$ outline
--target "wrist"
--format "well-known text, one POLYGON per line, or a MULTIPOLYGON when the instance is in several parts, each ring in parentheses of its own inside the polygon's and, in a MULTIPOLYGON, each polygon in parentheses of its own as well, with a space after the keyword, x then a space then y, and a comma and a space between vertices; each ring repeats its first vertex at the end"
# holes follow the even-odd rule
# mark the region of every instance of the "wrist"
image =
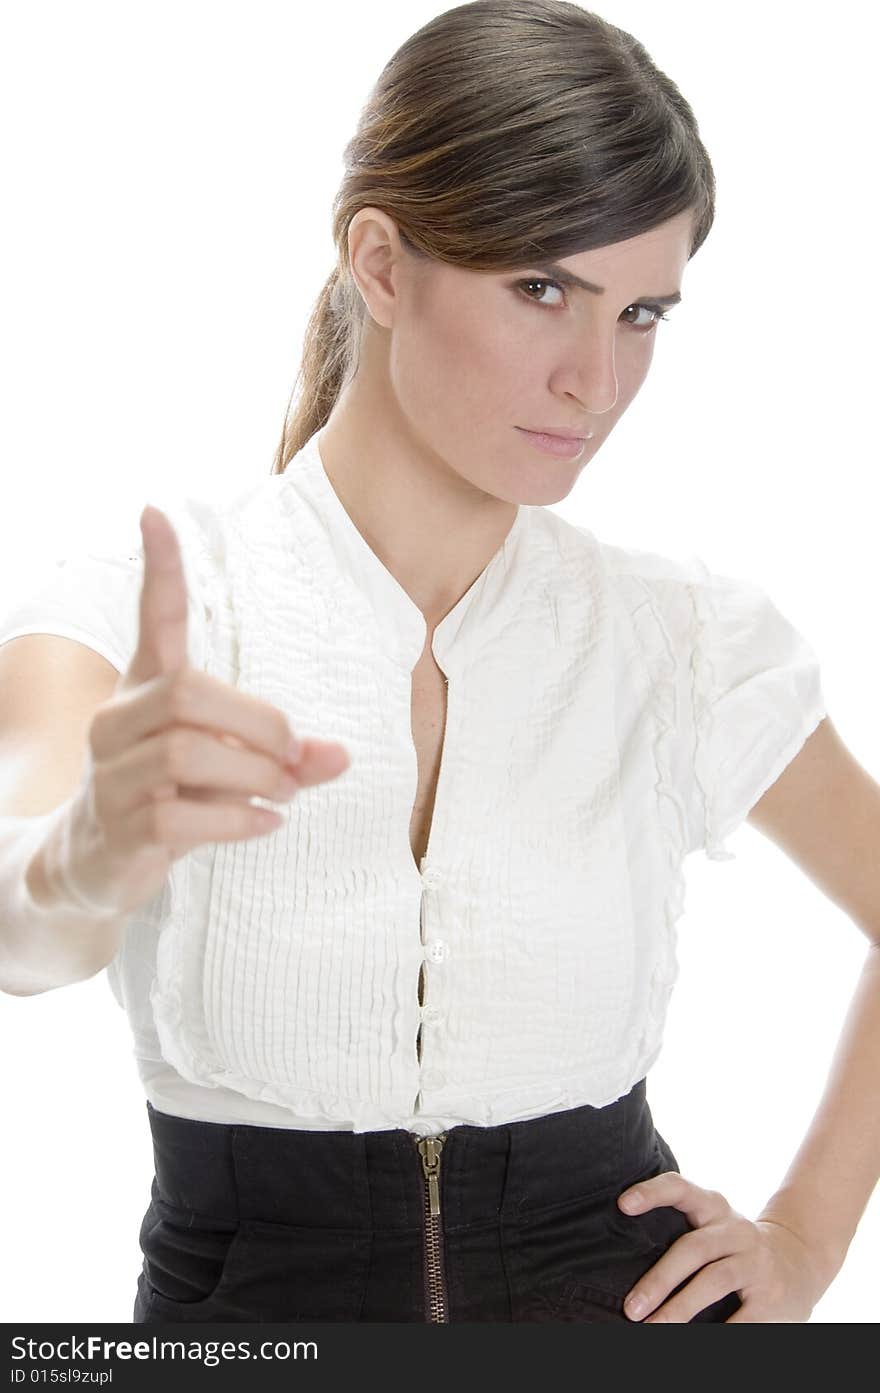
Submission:
POLYGON ((61 809, 45 815, 0 818, 0 904, 4 905, 0 922, 0 990, 19 995, 34 994, 91 977, 116 953, 123 916, 98 918, 72 906, 69 901, 55 893, 45 858, 61 809))
POLYGON ((103 905, 92 899, 72 877, 71 827, 70 802, 59 806, 43 820, 44 835, 29 864, 25 876, 26 888, 34 902, 46 913, 68 922, 75 920, 96 924, 112 922, 120 918, 120 909, 103 905))
POLYGON ((786 1230, 799 1244, 802 1250, 805 1264, 812 1271, 817 1301, 829 1287, 841 1269, 846 1256, 846 1250, 841 1252, 818 1240, 808 1227, 803 1225, 798 1216, 781 1206, 770 1201, 757 1217, 756 1222, 771 1224, 786 1230))

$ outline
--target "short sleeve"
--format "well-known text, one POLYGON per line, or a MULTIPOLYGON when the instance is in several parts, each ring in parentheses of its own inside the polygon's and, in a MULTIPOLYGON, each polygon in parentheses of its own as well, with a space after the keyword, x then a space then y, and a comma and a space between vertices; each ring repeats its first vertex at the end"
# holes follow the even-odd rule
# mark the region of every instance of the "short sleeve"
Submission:
POLYGON ((121 672, 126 668, 136 645, 143 558, 133 552, 104 555, 86 553, 56 560, 54 574, 34 593, 19 600, 0 615, 0 645, 24 634, 45 633, 73 639, 96 651, 121 672))
POLYGON ((694 776, 690 822, 698 840, 691 850, 702 849, 709 859, 734 859, 725 842, 746 818, 753 806, 793 759, 826 712, 818 657, 810 644, 758 585, 746 580, 710 572, 699 558, 693 558, 698 572, 688 591, 695 611, 689 680, 693 714, 694 776))
MULTIPOLYGON (((102 552, 83 552, 56 559, 48 578, 32 593, 17 600, 0 613, 0 645, 24 634, 42 633, 71 638, 94 650, 121 672, 127 668, 137 644, 144 559, 142 541, 129 542, 102 552)), ((180 541, 188 599, 188 649, 191 663, 202 666, 205 632, 205 624, 200 582, 204 544, 190 501, 184 502, 158 503, 172 523, 180 541)))

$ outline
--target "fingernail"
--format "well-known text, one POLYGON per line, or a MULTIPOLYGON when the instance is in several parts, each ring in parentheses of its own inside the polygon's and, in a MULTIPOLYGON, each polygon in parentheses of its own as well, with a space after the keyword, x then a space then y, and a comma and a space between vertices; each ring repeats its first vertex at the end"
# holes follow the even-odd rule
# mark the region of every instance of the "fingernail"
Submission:
POLYGON ((645 1311, 647 1303, 646 1299, 642 1296, 627 1297, 626 1304, 626 1309, 633 1317, 638 1317, 645 1311))
POLYGON ((292 764, 298 763, 302 754, 302 744, 298 739, 294 738, 289 745, 285 755, 285 762, 292 764))
POLYGON ((639 1191, 632 1191, 621 1199, 621 1203, 624 1208, 630 1210, 638 1209, 642 1202, 642 1197, 639 1191))

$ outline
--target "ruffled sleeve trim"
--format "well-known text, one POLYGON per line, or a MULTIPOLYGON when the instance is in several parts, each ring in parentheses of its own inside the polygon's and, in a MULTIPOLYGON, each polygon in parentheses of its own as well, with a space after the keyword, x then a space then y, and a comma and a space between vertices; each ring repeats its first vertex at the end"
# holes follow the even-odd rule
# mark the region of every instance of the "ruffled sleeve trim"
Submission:
POLYGON ((631 612, 649 677, 649 689, 654 732, 652 747, 660 838, 666 870, 662 933, 658 935, 655 960, 649 987, 645 1027, 638 1047, 644 1049, 646 1040, 658 1038, 665 1020, 670 997, 679 972, 677 956, 677 922, 684 912, 686 892, 683 864, 688 838, 687 810, 674 775, 674 753, 680 737, 681 716, 677 678, 677 650, 652 585, 639 575, 630 577, 643 597, 631 612))
POLYGON ((712 648, 711 638, 718 631, 719 617, 712 590, 710 573, 701 558, 693 558, 703 583, 699 585, 689 584, 688 589, 694 617, 693 641, 690 647, 694 726, 697 733, 694 766, 695 783, 702 806, 705 835, 704 855, 709 859, 723 861, 736 859, 735 854, 726 847, 719 833, 715 815, 717 805, 715 780, 708 754, 713 744, 714 726, 713 702, 718 688, 717 676, 710 655, 712 648))
POLYGON ((700 580, 688 585, 695 619, 695 638, 690 652, 695 733, 694 779, 703 814, 704 831, 703 850, 708 860, 736 860, 725 842, 793 758, 827 712, 816 654, 755 583, 712 574, 699 557, 694 558, 700 580), (742 654, 742 636, 755 626, 755 658, 749 666, 742 654), (732 673, 720 672, 727 643, 739 646, 732 673), (762 703, 766 713, 762 721, 759 708, 762 703))

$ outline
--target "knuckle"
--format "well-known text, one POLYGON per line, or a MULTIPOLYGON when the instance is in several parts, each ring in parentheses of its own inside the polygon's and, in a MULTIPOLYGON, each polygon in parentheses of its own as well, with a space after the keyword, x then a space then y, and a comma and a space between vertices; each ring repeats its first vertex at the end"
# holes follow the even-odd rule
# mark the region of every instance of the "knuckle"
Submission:
POLYGON ((747 1274, 750 1269, 750 1264, 742 1253, 733 1253, 727 1255, 721 1260, 714 1264, 714 1274, 718 1282, 719 1286, 723 1288, 722 1295, 732 1289, 742 1289, 747 1279, 747 1274))
POLYGON ((707 1253, 713 1248, 712 1236, 706 1227, 700 1226, 681 1236, 688 1241, 688 1246, 694 1250, 696 1254, 707 1253))
POLYGON ((721 1299, 732 1291, 744 1288, 745 1277, 741 1265, 734 1254, 724 1259, 716 1262, 706 1269, 707 1281, 711 1280, 710 1293, 710 1301, 715 1301, 721 1299))
POLYGON ((777 1266, 770 1251, 764 1247, 760 1245, 755 1256, 755 1260, 760 1279, 766 1283, 772 1284, 778 1277, 777 1266))
POLYGON ((173 804, 168 801, 152 802, 149 808, 146 819, 148 835, 152 842, 166 844, 172 840, 176 829, 176 810, 173 804))
POLYGON ((162 773, 173 783, 185 782, 191 742, 191 736, 186 729, 171 729, 161 736, 161 759, 162 773))
POLYGON ((272 799, 289 796, 290 788, 289 780, 293 777, 288 771, 274 762, 268 761, 266 768, 266 774, 261 791, 262 796, 272 799))
POLYGON ((183 667, 170 676, 166 696, 168 711, 172 720, 185 722, 191 720, 196 711, 198 699, 198 685, 196 671, 189 667, 183 667))

